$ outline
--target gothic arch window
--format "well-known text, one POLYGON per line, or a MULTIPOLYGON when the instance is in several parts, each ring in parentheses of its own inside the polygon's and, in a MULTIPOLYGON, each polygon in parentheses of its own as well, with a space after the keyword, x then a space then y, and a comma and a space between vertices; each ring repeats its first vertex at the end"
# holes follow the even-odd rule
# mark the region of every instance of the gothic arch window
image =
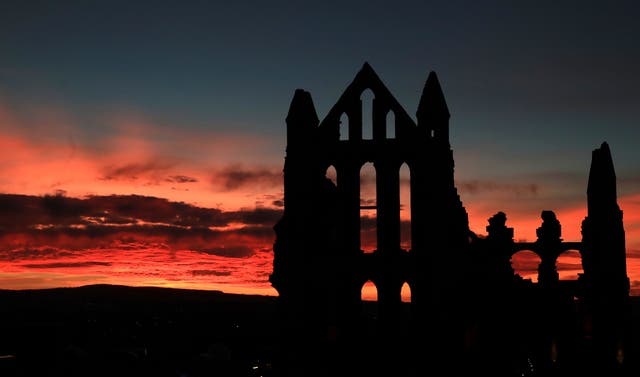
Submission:
POLYGON ((349 140, 349 118, 347 114, 343 113, 340 118, 339 121, 339 140, 349 140))
POLYGON ((578 280, 579 275, 583 273, 582 261, 580 252, 577 250, 566 250, 560 254, 556 260, 556 270, 558 273, 560 280, 578 280))
POLYGON ((362 105, 362 140, 373 140, 373 100, 375 97, 374 93, 369 89, 365 89, 362 93, 360 97, 362 105))
POLYGON ((401 301, 405 303, 410 303, 411 301, 411 289, 408 283, 406 282, 402 285, 401 290, 401 301))
POLYGON ((511 258, 511 265, 513 269, 515 274, 519 275, 522 279, 531 279, 532 282, 538 282, 538 268, 542 259, 534 252, 530 250, 521 250, 514 254, 511 258))
POLYGON ((374 283, 370 279, 362 286, 361 290, 362 314, 364 319, 372 325, 376 322, 378 315, 378 292, 377 288, 374 283))
POLYGON ((376 285, 370 280, 369 280, 362 286, 361 291, 361 300, 364 301, 372 301, 377 302, 378 300, 378 293, 376 285))
POLYGON ((360 248, 366 253, 371 253, 377 249, 377 211, 376 188, 376 171, 373 163, 364 163, 360 171, 360 248))
POLYGON ((396 127, 395 114, 393 110, 389 110, 386 115, 386 121, 385 119, 386 129, 386 138, 389 139, 395 139, 396 137, 396 127))
POLYGON ((326 178, 332 181, 334 185, 338 186, 337 185, 337 173, 336 168, 332 165, 330 165, 327 169, 325 174, 326 178))
POLYGON ((412 246, 411 237, 411 196, 410 179, 411 181, 410 169, 406 163, 403 163, 400 168, 399 176, 400 176, 399 182, 400 186, 399 188, 400 196, 400 247, 406 250, 410 250, 412 246))

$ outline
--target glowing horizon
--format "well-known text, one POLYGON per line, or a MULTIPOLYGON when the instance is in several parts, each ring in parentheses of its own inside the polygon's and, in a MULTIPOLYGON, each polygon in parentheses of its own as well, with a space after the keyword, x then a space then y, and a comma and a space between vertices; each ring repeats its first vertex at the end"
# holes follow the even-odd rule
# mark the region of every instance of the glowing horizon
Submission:
MULTIPOLYGON (((64 109, 46 110, 34 122, 22 117, 0 102, 0 160, 0 190, 11 217, 3 219, 4 231, 0 236, 0 289, 50 288, 101 283, 218 290, 231 293, 277 294, 268 281, 272 266, 273 228, 283 206, 282 167, 285 146, 271 139, 240 133, 186 130, 155 124, 141 116, 109 117, 109 132, 98 140, 72 136, 83 134, 64 109), (60 200, 38 209, 35 200, 45 195, 60 200), (127 206, 139 212, 126 211, 127 206)), ((580 241, 580 224, 586 213, 585 178, 557 182, 539 176, 489 179, 475 178, 463 169, 457 176, 458 189, 469 216, 471 230, 482 236, 488 218, 498 211, 507 212, 507 226, 514 228, 515 240, 535 240, 535 230, 540 224, 540 210, 554 209, 562 225, 562 237, 568 241, 580 241)), ((627 231, 628 270, 633 294, 640 294, 640 194, 632 188, 619 198, 627 231)), ((410 219, 408 186, 409 174, 406 170, 401 173, 401 217, 405 230, 410 219)), ((363 178, 363 200, 374 200, 375 181, 365 174, 363 178)), ((369 232, 362 243, 366 250, 372 249, 374 232, 369 232)), ((525 279, 535 275, 530 266, 520 271, 525 279)), ((454 144, 454 155, 468 155, 465 151, 457 152, 454 144)), ((571 259, 565 265, 573 269, 571 259)))
MULTIPOLYGON (((77 217, 63 219, 64 225, 39 225, 7 231, 0 241, 3 250, 0 268, 0 289, 27 289, 69 287, 103 283, 107 284, 217 290, 229 293, 276 295, 268 280, 272 267, 272 246, 275 235, 270 228, 281 213, 276 207, 266 212, 264 208, 232 212, 189 206, 160 199, 138 196, 112 196, 83 199, 52 196, 61 200, 91 201, 106 208, 117 208, 125 203, 135 208, 153 205, 152 215, 140 213, 147 220, 133 219, 122 220, 122 213, 106 213, 107 218, 95 219, 78 212, 77 217), (153 221, 147 216, 157 216, 154 211, 167 212, 163 207, 172 208, 180 204, 178 215, 187 217, 197 213, 201 216, 220 216, 207 220, 209 224, 220 223, 194 234, 191 226, 153 221), (253 224, 241 223, 249 218, 253 224), (83 224, 74 223, 78 218, 83 224)), ((538 257, 518 254, 514 259, 514 270, 524 278, 536 281, 538 257)), ((558 269, 561 279, 574 279, 581 270, 579 255, 574 254, 558 258, 558 269)), ((637 283, 640 274, 639 251, 628 248, 628 274, 633 283, 632 294, 638 294, 637 283)), ((507 225, 517 229, 519 224, 528 225, 535 222, 528 219, 522 223, 515 219, 508 219, 507 225)), ((568 241, 578 240, 575 230, 563 233, 568 241)), ((24 214, 25 220, 41 219, 42 213, 24 214)), ((640 203, 638 197, 623 198, 622 203, 634 204, 640 203)), ((31 196, 16 196, 30 203, 44 198, 31 196)), ((370 287, 363 291, 363 298, 370 299, 373 294, 370 287)), ((3 203, 11 202, 15 195, 2 195, 3 203)), ((17 224, 24 220, 19 216, 12 220, 17 224)), ((637 216, 629 216, 637 225, 637 216)), ((535 229, 528 229, 529 234, 535 233, 535 229)))

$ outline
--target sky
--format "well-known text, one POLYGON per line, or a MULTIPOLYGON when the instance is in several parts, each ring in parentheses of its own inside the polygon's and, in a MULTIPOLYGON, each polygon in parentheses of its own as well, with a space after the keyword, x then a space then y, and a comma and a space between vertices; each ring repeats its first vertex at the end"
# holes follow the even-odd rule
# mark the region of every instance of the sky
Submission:
MULTIPOLYGON (((474 232, 485 235, 488 217, 503 210, 517 240, 534 240, 542 209, 556 211, 566 241, 580 240, 580 223, 586 214, 586 187, 592 151, 606 141, 611 148, 617 175, 619 205, 624 212, 628 272, 634 289, 640 293, 640 175, 639 162, 640 68, 640 6, 632 1, 529 2, 485 1, 325 1, 321 2, 111 1, 6 1, 0 3, 0 168, 0 288, 17 289, 70 286, 100 283, 215 289, 231 293, 277 294, 267 280, 272 268, 273 226, 282 212, 282 171, 286 142, 284 120, 295 89, 309 90, 321 120, 366 61, 412 117, 429 71, 437 72, 451 113, 450 132, 456 166, 455 181, 474 232)), ((575 254, 561 260, 561 276, 569 278, 581 269, 575 254)), ((526 256, 516 263, 522 275, 535 278, 531 258, 526 256)))

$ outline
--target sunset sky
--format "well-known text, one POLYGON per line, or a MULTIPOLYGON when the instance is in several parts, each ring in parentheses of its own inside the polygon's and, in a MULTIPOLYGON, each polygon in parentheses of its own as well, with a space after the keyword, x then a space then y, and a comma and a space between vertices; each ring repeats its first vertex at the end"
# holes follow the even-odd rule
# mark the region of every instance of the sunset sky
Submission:
MULTIPOLYGON (((286 143, 284 122, 295 88, 309 90, 321 120, 366 60, 412 117, 429 71, 437 72, 451 113, 451 143, 456 164, 456 183, 473 231, 483 235, 490 215, 503 210, 517 240, 534 240, 542 210, 554 210, 562 224, 563 240, 580 241, 580 223, 586 214, 586 187, 592 151, 606 141, 611 148, 617 175, 619 205, 624 212, 629 277, 640 295, 640 39, 640 6, 634 1, 527 2, 487 1, 480 2, 374 1, 271 2, 141 1, 6 1, 0 5, 0 290, 70 286, 101 283, 215 289, 231 293, 277 294, 267 280, 272 268, 273 226, 282 212, 282 171, 286 143)), ((562 277, 572 277, 580 267, 575 255, 561 260, 562 277)))

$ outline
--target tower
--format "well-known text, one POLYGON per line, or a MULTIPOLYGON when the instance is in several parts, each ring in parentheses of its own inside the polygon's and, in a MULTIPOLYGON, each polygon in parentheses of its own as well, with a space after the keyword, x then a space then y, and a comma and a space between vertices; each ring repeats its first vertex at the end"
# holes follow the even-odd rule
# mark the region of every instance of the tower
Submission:
POLYGON ((583 277, 585 301, 589 310, 587 320, 592 331, 595 355, 594 360, 598 369, 610 371, 618 364, 623 364, 629 316, 629 280, 626 269, 625 233, 623 223, 623 214, 617 203, 616 177, 612 157, 608 144, 606 142, 593 151, 587 191, 588 213, 582 224, 583 245, 582 258, 584 273, 583 277))
POLYGON ((583 241, 585 249, 583 256, 584 271, 589 280, 589 284, 593 291, 593 296, 611 297, 617 300, 628 296, 629 290, 629 280, 627 276, 626 265, 625 233, 623 225, 623 214, 618 205, 617 200, 616 177, 612 157, 608 144, 606 142, 593 151, 587 191, 588 214, 583 223, 583 241))
MULTIPOLYGON (((458 338, 451 335, 460 312, 458 305, 462 279, 449 273, 451 268, 458 265, 468 244, 468 220, 454 184, 454 162, 449 140, 449 111, 438 79, 434 71, 428 75, 416 114, 417 124, 407 113, 393 96, 369 64, 365 63, 323 120, 319 122, 310 94, 302 89, 295 90, 287 118, 287 147, 284 171, 285 201, 284 215, 275 227, 274 268, 270 280, 279 293, 279 302, 285 335, 283 339, 290 370, 284 375, 306 373, 299 369, 314 362, 301 349, 330 361, 321 364, 338 364, 342 353, 353 357, 354 349, 374 361, 372 372, 384 371, 384 365, 403 365, 401 358, 406 357, 396 344, 409 334, 399 330, 407 322, 400 295, 402 285, 407 282, 411 289, 411 315, 414 334, 423 340, 418 351, 422 358, 431 356, 434 362, 444 363, 440 354, 434 355, 432 349, 444 349, 449 355, 458 338), (400 167, 406 163, 410 171, 411 209, 411 250, 405 250, 400 247, 400 167), (368 280, 377 287, 377 323, 379 339, 369 342, 362 327, 362 310, 361 289, 368 280), (364 226, 361 216, 362 210, 375 210, 376 248, 371 254, 362 250, 360 233, 364 226), (361 205, 361 166, 371 162, 375 169, 375 205, 361 205), (371 105, 371 124, 364 124, 362 92, 370 90, 375 97, 371 105), (330 165, 336 169, 336 185, 325 176, 330 165), (364 137, 364 127, 371 127, 370 139, 364 137), (389 113, 393 113, 394 122, 387 125, 389 113)), ((328 366, 327 374, 337 373, 328 366)))

